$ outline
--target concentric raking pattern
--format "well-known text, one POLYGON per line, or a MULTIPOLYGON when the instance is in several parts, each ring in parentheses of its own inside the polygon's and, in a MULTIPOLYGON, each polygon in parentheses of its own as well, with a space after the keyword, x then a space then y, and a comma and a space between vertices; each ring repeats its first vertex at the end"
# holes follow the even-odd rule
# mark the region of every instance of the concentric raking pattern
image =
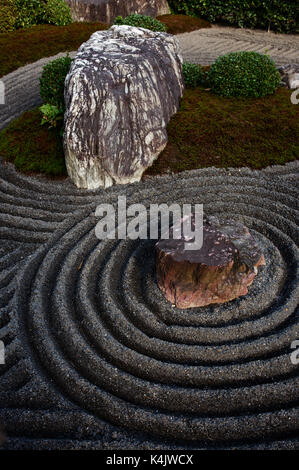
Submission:
POLYGON ((298 301, 297 193, 295 184, 298 167, 297 163, 256 172, 246 169, 229 171, 212 169, 194 171, 175 176, 152 178, 143 183, 92 192, 80 192, 68 182, 52 183, 20 176, 9 167, 1 165, 0 195, 3 212, 1 216, 1 335, 7 346, 7 363, 1 368, 0 419, 4 420, 11 438, 7 445, 11 447, 44 447, 52 437, 51 447, 140 448, 229 448, 234 447, 295 448, 298 428, 298 368, 290 359, 292 341, 299 338, 296 310, 298 301), (116 203, 118 195, 127 195, 127 203, 203 203, 205 212, 230 216, 246 224, 259 241, 265 254, 266 266, 258 275, 246 296, 222 305, 186 310, 176 309, 167 302, 157 287, 155 278, 153 240, 98 240, 95 236, 95 207, 102 202, 116 203))

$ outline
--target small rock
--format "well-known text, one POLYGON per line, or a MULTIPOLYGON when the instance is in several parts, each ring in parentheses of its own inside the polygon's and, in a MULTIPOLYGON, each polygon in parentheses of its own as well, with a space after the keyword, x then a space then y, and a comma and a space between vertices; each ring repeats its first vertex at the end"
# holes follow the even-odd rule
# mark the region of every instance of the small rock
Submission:
POLYGON ((299 73, 294 73, 290 75, 289 76, 289 85, 290 89, 295 89, 299 88, 299 73))
POLYGON ((248 286, 251 285, 258 271, 258 267, 265 264, 264 256, 256 245, 255 240, 244 225, 231 220, 220 220, 216 217, 204 217, 203 234, 203 247, 199 250, 185 250, 184 238, 177 240, 170 236, 169 240, 160 240, 156 245, 156 263, 158 284, 168 301, 179 308, 200 307, 215 303, 223 303, 248 293, 248 286), (220 240, 219 244, 215 245, 215 239, 220 240))
POLYGON ((278 67, 278 71, 280 72, 281 78, 281 86, 283 86, 291 89, 295 89, 299 87, 299 65, 297 64, 289 64, 282 66, 278 67))

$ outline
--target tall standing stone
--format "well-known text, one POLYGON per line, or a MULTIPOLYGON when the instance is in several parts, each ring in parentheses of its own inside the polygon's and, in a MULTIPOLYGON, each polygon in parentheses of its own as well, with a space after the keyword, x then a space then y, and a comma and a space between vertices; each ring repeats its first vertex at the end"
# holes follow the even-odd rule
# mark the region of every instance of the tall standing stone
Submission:
POLYGON ((81 46, 73 62, 65 83, 65 100, 66 106, 64 144, 66 163, 69 176, 76 185, 81 188, 94 189, 100 186, 108 187, 115 183, 122 184, 139 181, 144 171, 151 165, 167 144, 167 134, 166 127, 172 115, 177 112, 184 89, 182 71, 182 60, 176 38, 165 33, 153 32, 145 29, 126 26, 114 26, 109 30, 94 33, 88 41, 81 46))

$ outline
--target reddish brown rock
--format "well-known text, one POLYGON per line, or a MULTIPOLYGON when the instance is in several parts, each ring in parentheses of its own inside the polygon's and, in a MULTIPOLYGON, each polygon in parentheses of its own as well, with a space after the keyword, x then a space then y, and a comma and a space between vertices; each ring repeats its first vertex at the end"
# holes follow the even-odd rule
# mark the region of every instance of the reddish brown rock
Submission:
POLYGON ((158 284, 168 300, 178 308, 187 308, 204 306, 215 303, 223 303, 247 294, 249 285, 251 285, 258 271, 258 267, 265 264, 264 256, 253 237, 245 226, 232 220, 220 220, 215 217, 204 217, 203 234, 203 247, 199 250, 185 250, 185 242, 184 238, 177 240, 171 239, 171 230, 169 240, 160 240, 156 245, 156 263, 158 284))

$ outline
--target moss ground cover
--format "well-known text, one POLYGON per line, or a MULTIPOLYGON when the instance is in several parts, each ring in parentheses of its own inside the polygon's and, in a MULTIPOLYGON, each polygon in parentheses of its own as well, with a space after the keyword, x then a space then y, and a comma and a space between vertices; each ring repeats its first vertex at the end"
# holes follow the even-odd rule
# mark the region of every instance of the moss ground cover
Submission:
MULTIPOLYGON (((269 165, 282 164, 299 158, 299 107, 290 102, 290 90, 281 88, 273 95, 261 99, 226 98, 215 95, 201 87, 186 90, 177 114, 173 116, 168 126, 169 143, 151 168, 147 170, 146 175, 155 175, 170 172, 178 172, 211 166, 228 168, 246 166, 256 169, 260 169, 269 165)), ((29 173, 36 172, 52 177, 60 177, 66 175, 62 145, 59 128, 49 129, 45 126, 40 126, 41 114, 38 108, 25 113, 10 124, 8 128, 0 132, 0 156, 14 164, 18 170, 29 173)))
MULTIPOLYGON (((76 50, 84 41, 88 40, 91 34, 98 30, 107 29, 109 26, 105 24, 96 22, 92 23, 79 22, 64 26, 40 25, 25 29, 21 29, 7 33, 0 34, 0 48, 1 52, 0 63, 0 77, 9 73, 24 65, 34 62, 44 57, 49 57, 61 52, 76 50)), ((157 18, 168 27, 167 31, 171 34, 177 34, 191 31, 209 26, 209 23, 198 18, 189 17, 185 15, 164 15, 157 18)))
POLYGON ((59 128, 53 128, 49 129, 45 126, 41 126, 41 111, 37 108, 23 114, 11 123, 7 129, 0 131, 0 156, 7 161, 14 163, 17 170, 27 173, 41 173, 51 177, 60 177, 66 175, 66 171, 61 137, 59 128))
POLYGON ((76 50, 84 41, 88 40, 91 34, 99 30, 108 29, 107 25, 100 23, 73 23, 66 26, 39 25, 26 29, 22 29, 0 35, 0 48, 1 52, 0 63, 0 76, 6 75, 20 67, 38 60, 44 57, 50 57, 60 52, 76 50))
POLYGON ((163 15, 156 18, 163 23, 167 28, 167 32, 170 34, 178 34, 182 33, 191 32, 199 29, 212 27, 208 21, 198 18, 185 15, 179 15, 181 14, 175 15, 170 14, 168 15, 163 15))
POLYGON ((281 88, 273 95, 257 99, 235 98, 226 98, 215 95, 199 87, 198 88, 186 90, 179 112, 172 118, 168 126, 169 144, 146 174, 156 175, 168 171, 177 172, 210 166, 221 167, 239 167, 246 166, 256 169, 260 169, 269 165, 282 164, 299 158, 299 106, 293 105, 290 100, 291 91, 281 88))

